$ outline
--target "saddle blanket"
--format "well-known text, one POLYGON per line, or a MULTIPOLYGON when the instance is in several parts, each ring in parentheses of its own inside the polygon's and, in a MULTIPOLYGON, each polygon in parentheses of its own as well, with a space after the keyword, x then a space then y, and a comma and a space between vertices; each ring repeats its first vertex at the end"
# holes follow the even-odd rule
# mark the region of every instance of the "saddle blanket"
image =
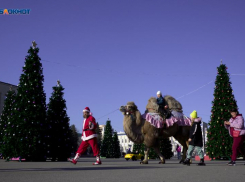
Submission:
POLYGON ((163 128, 165 123, 167 127, 173 126, 175 124, 173 123, 177 123, 180 126, 191 126, 191 119, 185 116, 181 113, 178 113, 178 116, 177 113, 172 113, 172 116, 164 121, 162 117, 157 113, 146 113, 142 115, 142 119, 143 117, 146 121, 150 122, 151 125, 157 128, 163 128))

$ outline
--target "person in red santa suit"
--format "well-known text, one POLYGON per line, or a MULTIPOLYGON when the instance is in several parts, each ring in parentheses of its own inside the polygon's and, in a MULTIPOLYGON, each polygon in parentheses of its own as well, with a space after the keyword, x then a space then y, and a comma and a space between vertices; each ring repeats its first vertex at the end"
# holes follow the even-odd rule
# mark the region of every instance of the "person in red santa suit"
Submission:
POLYGON ((82 141, 76 153, 76 156, 72 159, 68 159, 71 163, 76 164, 80 156, 85 152, 89 145, 91 146, 94 154, 95 157, 96 155, 96 162, 92 164, 94 165, 98 165, 102 164, 101 160, 100 160, 98 144, 97 143, 97 135, 95 132, 95 130, 97 126, 95 119, 90 112, 90 111, 89 107, 86 107, 83 111, 83 115, 84 119, 83 124, 82 141))

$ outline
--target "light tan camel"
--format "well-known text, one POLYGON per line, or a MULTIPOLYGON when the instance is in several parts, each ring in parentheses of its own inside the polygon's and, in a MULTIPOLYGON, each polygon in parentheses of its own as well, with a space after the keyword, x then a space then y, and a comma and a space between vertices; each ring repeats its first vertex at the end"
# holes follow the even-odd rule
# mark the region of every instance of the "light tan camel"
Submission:
MULTIPOLYGON (((173 136, 183 147, 183 154, 180 163, 184 161, 186 157, 186 153, 188 148, 188 140, 189 136, 190 126, 180 126, 176 123, 172 126, 165 129, 161 128, 160 129, 153 126, 151 124, 141 117, 141 114, 134 102, 128 102, 126 106, 121 106, 120 109, 124 116, 123 124, 124 130, 129 139, 135 143, 138 144, 144 143, 146 147, 144 153, 145 154, 144 159, 140 164, 148 164, 148 159, 149 149, 152 147, 159 156, 161 161, 160 160, 159 164, 164 164, 165 160, 164 156, 160 152, 159 147, 161 138, 165 138, 173 136)), ((153 97, 148 100, 148 105, 147 103, 146 109, 151 112, 157 112, 159 106, 157 105, 156 98, 153 97)), ((164 99, 167 101, 167 98, 164 99)), ((171 103, 168 104, 171 105, 171 103)))

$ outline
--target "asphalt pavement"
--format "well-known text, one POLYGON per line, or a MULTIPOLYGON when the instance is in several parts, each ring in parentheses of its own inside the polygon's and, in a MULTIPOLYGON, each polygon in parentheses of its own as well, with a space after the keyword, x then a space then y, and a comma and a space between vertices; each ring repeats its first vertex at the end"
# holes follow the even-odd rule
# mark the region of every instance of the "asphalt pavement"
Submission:
POLYGON ((159 160, 150 160, 148 165, 140 165, 140 161, 127 161, 123 158, 115 159, 102 159, 102 165, 96 166, 92 165, 96 158, 87 158, 81 157, 76 165, 68 162, 19 162, 15 161, 5 162, 5 160, 0 159, 0 182, 200 182, 220 182, 218 181, 227 182, 236 182, 245 181, 245 168, 244 161, 238 161, 236 166, 228 166, 226 165, 228 161, 205 161, 207 166, 198 166, 196 165, 198 161, 193 161, 192 166, 186 166, 178 163, 177 159, 166 160, 166 164, 158 164, 159 160))

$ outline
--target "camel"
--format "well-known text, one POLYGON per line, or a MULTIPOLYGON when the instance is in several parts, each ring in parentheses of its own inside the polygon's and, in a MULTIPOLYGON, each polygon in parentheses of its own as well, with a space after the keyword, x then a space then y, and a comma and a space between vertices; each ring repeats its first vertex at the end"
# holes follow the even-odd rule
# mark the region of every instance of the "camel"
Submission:
MULTIPOLYGON (((165 164, 165 158, 160 152, 159 148, 160 144, 159 140, 162 138, 167 138, 173 136, 183 147, 183 153, 182 158, 180 161, 181 164, 185 160, 188 147, 189 143, 188 142, 190 126, 180 126, 175 123, 171 126, 165 129, 163 128, 157 128, 151 125, 149 122, 142 118, 141 114, 134 102, 128 102, 126 106, 121 106, 120 109, 124 116, 123 123, 124 130, 129 139, 135 143, 138 144, 144 143, 146 147, 144 153, 144 160, 140 164, 148 164, 148 159, 149 149, 152 147, 159 156, 160 160, 159 164, 165 164)), ((148 100, 147 108, 146 112, 148 111, 157 113, 159 107, 156 101, 156 98, 152 97, 148 100)), ((172 98, 176 101, 173 97, 169 96, 164 97, 168 104, 170 109, 177 105, 173 103, 170 103, 172 98)), ((182 105, 179 106, 179 111, 182 111, 182 105)))

